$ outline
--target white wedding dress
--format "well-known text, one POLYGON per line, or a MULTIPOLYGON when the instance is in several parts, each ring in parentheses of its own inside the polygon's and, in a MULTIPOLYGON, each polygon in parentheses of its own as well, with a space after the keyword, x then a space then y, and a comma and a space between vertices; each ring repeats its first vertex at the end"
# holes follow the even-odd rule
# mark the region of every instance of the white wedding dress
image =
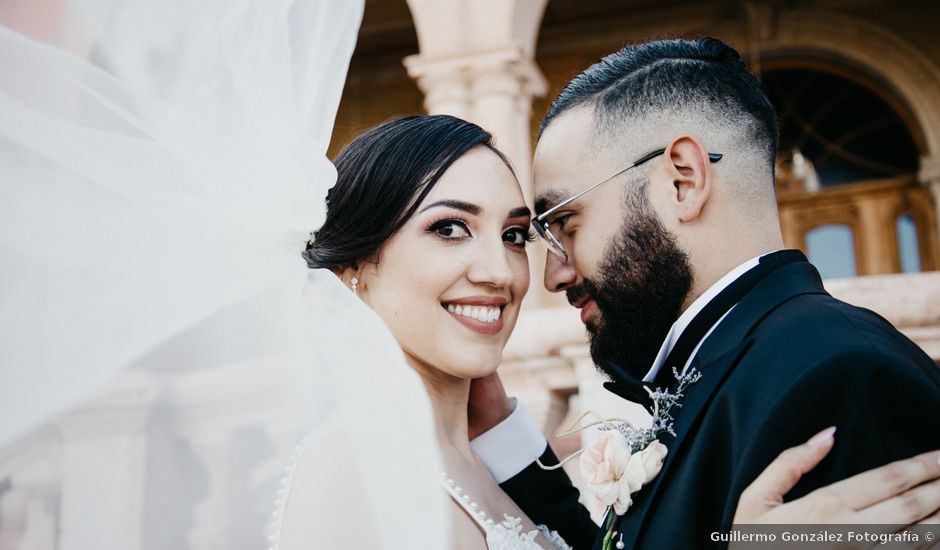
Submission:
POLYGON ((303 434, 309 434, 318 514, 308 519, 310 548, 445 548, 450 538, 446 497, 436 477, 441 468, 427 395, 383 323, 329 272, 309 271, 299 255, 310 232, 324 221, 324 197, 336 177, 325 155, 363 8, 362 0, 32 0, 0 8, 0 475, 0 548, 265 549, 278 540, 278 524, 269 524, 287 455, 303 434), (382 452, 399 446, 407 433, 408 453, 382 452))
POLYGON ((558 533, 543 525, 538 525, 536 529, 524 533, 521 518, 511 516, 507 514, 494 518, 478 505, 471 496, 444 473, 442 476, 445 489, 450 496, 473 520, 484 533, 488 550, 571 550, 571 548, 558 533), (534 540, 540 534, 552 545, 550 549, 545 549, 534 540))

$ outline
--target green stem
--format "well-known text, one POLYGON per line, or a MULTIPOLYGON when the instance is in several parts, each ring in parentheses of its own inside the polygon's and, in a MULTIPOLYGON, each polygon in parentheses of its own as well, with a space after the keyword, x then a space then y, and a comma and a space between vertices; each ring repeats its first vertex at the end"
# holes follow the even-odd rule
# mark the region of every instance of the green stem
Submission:
POLYGON ((612 507, 608 507, 607 512, 607 519, 604 526, 606 533, 602 543, 602 550, 612 550, 614 532, 613 527, 614 519, 617 515, 613 513, 612 507))

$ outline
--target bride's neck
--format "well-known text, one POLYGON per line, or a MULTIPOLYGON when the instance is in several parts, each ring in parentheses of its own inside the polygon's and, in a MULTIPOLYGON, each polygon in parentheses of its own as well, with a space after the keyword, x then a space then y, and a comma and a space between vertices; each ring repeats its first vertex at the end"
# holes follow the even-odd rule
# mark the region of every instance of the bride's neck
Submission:
POLYGON ((455 451, 468 456, 471 452, 469 444, 467 407, 471 380, 451 375, 409 356, 408 361, 421 377, 430 399, 434 416, 438 441, 444 452, 455 451))

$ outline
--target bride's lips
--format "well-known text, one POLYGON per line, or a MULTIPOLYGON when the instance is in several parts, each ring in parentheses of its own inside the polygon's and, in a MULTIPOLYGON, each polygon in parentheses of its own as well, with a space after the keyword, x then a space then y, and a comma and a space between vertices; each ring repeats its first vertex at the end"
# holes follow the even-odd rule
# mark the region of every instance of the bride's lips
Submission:
POLYGON ((472 296, 442 302, 442 307, 456 320, 472 331, 486 335, 495 335, 502 331, 504 325, 504 321, 502 317, 504 306, 508 304, 508 300, 502 297, 480 296, 472 296), (487 322, 460 314, 450 310, 448 306, 460 306, 461 309, 474 307, 491 309, 495 308, 499 308, 499 316, 496 320, 487 322))

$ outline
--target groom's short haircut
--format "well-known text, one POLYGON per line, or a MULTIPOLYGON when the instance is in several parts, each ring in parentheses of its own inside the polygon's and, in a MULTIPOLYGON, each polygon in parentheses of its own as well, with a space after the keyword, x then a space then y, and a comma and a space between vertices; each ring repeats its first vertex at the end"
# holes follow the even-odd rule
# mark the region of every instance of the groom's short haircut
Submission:
POLYGON ((759 81, 746 67, 736 50, 713 37, 694 40, 672 39, 647 42, 628 46, 602 59, 572 79, 554 101, 542 122, 540 132, 544 131, 556 117, 575 107, 588 106, 593 108, 599 134, 616 135, 619 128, 634 120, 656 116, 660 113, 700 113, 704 117, 719 121, 726 128, 732 128, 740 143, 748 144, 769 166, 772 174, 778 139, 778 127, 776 114, 759 81))

